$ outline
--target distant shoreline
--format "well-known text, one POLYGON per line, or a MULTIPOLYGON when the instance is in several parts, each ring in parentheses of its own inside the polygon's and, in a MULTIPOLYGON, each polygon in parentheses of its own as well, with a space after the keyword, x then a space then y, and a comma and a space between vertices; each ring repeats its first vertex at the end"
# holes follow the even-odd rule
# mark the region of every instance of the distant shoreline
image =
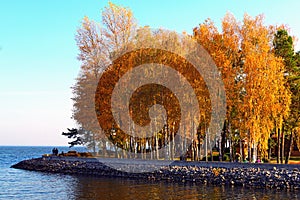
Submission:
POLYGON ((100 177, 104 176, 109 177, 118 177, 151 180, 166 180, 172 182, 194 182, 199 184, 218 185, 225 185, 249 187, 260 188, 267 188, 284 189, 292 191, 296 191, 300 190, 300 165, 292 164, 288 165, 282 164, 234 163, 220 162, 197 162, 175 161, 174 162, 159 160, 143 160, 127 159, 105 158, 86 158, 49 156, 49 157, 36 158, 22 161, 12 166, 12 168, 52 173, 57 173, 79 175, 88 175, 100 177), (152 172, 149 167, 154 170, 152 172))

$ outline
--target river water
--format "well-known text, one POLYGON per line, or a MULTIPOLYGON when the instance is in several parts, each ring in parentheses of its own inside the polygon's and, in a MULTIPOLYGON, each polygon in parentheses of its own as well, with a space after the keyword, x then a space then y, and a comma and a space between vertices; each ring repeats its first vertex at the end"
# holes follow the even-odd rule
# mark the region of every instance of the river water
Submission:
MULTIPOLYGON (((138 180, 131 180, 119 178, 104 178, 45 173, 28 171, 10 168, 10 166, 22 160, 38 157, 46 153, 51 153, 52 147, 22 147, 0 146, 0 199, 44 199, 53 199, 57 200, 62 199, 113 199, 111 200, 136 199, 140 200, 147 199, 238 199, 300 199, 300 192, 294 192, 271 190, 253 189, 238 187, 207 186, 191 183, 170 183, 162 181, 153 182, 138 180)), ((59 151, 67 152, 69 147, 58 147, 59 151)), ((84 148, 73 148, 73 150, 84 151, 84 148)))

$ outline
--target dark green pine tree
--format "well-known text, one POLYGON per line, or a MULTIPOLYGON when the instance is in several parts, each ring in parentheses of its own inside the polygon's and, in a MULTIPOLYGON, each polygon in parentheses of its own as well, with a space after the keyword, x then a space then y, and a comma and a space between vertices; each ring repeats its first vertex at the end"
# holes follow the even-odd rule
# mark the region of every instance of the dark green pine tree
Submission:
POLYGON ((70 148, 76 145, 81 145, 83 144, 83 140, 80 133, 77 129, 74 128, 70 129, 68 127, 68 132, 64 133, 66 132, 62 132, 62 135, 66 136, 70 139, 75 139, 72 141, 67 143, 71 146, 69 146, 70 148))
POLYGON ((294 53, 293 38, 288 34, 287 30, 283 29, 281 29, 276 32, 273 42, 275 53, 275 55, 283 58, 286 69, 286 73, 290 73, 293 72, 296 65, 296 62, 294 58, 295 52, 294 53))
POLYGON ((288 33, 286 29, 281 29, 276 32, 273 42, 274 48, 274 52, 276 56, 283 58, 285 66, 285 75, 287 82, 287 87, 291 91, 292 95, 289 117, 284 121, 283 129, 284 131, 282 135, 281 139, 278 140, 278 163, 279 161, 279 156, 282 164, 285 156, 285 163, 287 164, 290 158, 290 154, 293 146, 295 134, 295 128, 300 127, 300 84, 300 69, 299 71, 300 63, 300 56, 299 52, 295 53, 294 48, 293 39, 288 33), (287 148, 284 147, 284 141, 287 136, 287 148))

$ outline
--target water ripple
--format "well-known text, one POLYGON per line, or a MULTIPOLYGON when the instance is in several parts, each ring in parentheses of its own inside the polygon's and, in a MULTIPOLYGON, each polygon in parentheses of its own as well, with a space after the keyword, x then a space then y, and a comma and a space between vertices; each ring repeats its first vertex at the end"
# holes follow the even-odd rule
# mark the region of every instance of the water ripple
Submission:
MULTIPOLYGON (((254 189, 250 189, 238 187, 207 186, 185 183, 171 183, 160 181, 160 182, 136 180, 132 180, 117 178, 98 178, 82 176, 75 176, 59 174, 53 174, 36 172, 14 169, 10 168, 10 166, 24 159, 29 159, 35 157, 40 157, 40 155, 51 152, 52 147, 0 147, 0 199, 20 199, 24 200, 28 199, 32 200, 39 199, 53 199, 57 200, 64 199, 73 199, 77 200, 86 199, 109 199, 113 200, 134 199, 206 199, 248 199, 250 200, 261 199, 265 200, 270 199, 274 200, 279 199, 300 199, 300 194, 295 192, 254 189)), ((68 147, 58 147, 62 151, 68 151, 68 147)))

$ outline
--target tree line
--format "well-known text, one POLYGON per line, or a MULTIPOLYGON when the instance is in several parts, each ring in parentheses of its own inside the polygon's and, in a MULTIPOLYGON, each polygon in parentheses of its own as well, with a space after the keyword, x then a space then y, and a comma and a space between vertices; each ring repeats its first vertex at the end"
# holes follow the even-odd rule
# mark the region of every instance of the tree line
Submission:
MULTIPOLYGON (((197 41, 210 54, 221 74, 226 93, 226 117, 219 130, 221 137, 215 138, 213 144, 208 144, 204 137, 210 132, 207 128, 209 123, 208 118, 210 110, 210 104, 205 97, 207 90, 205 84, 201 84, 196 89, 204 96, 202 100, 204 106, 200 113, 201 123, 193 125, 194 121, 192 114, 190 120, 193 128, 196 132, 182 128, 184 132, 180 142, 170 144, 167 150, 168 159, 173 159, 178 156, 175 149, 187 150, 192 160, 200 160, 210 152, 212 157, 213 148, 216 144, 219 154, 219 159, 223 160, 225 155, 228 151, 230 160, 234 160, 235 155, 239 154, 243 160, 255 161, 259 159, 269 160, 272 155, 277 157, 277 163, 287 163, 294 144, 300 145, 300 131, 299 127, 300 111, 299 77, 300 73, 300 53, 294 50, 294 38, 290 36, 287 26, 265 26, 263 15, 252 17, 245 13, 243 21, 238 21, 231 13, 227 13, 222 20, 222 27, 220 31, 209 18, 193 29, 192 35, 183 34, 197 41), (191 140, 191 145, 186 147, 188 138, 191 140)), ((80 141, 96 151, 98 147, 104 156, 107 150, 113 148, 116 156, 128 157, 128 151, 141 154, 143 158, 149 156, 154 159, 161 159, 157 150, 174 138, 174 127, 173 122, 165 125, 162 130, 151 130, 155 133, 152 137, 141 139, 122 135, 119 129, 111 124, 105 132, 100 129, 95 108, 95 95, 99 79, 114 59, 126 52, 126 46, 134 45, 141 48, 147 44, 163 42, 163 38, 169 38, 170 44, 179 48, 182 44, 180 39, 174 32, 161 30, 153 33, 149 27, 138 27, 137 22, 130 9, 110 3, 102 12, 102 19, 100 23, 84 17, 81 26, 77 31, 76 40, 79 51, 78 59, 81 63, 81 69, 75 84, 72 88, 73 94, 73 118, 78 124, 80 141), (111 139, 111 143, 107 142, 107 138, 111 139)), ((144 98, 145 107, 139 104, 134 106, 141 107, 141 111, 147 111, 148 106, 157 101, 144 98)), ((161 92, 157 97, 165 100, 168 92, 161 92)), ((138 62, 135 56, 127 58, 132 64, 138 62)), ((181 63, 181 69, 185 70, 187 65, 181 63)), ((120 65, 118 73, 122 74, 123 69, 120 65)), ((122 123, 125 119, 118 118, 118 123, 122 123)), ((180 62, 171 57, 175 63, 180 62)), ((211 133, 210 137, 217 135, 211 133)), ((145 120, 144 116, 139 120, 145 120)), ((132 123, 129 127, 135 126, 132 123)))

